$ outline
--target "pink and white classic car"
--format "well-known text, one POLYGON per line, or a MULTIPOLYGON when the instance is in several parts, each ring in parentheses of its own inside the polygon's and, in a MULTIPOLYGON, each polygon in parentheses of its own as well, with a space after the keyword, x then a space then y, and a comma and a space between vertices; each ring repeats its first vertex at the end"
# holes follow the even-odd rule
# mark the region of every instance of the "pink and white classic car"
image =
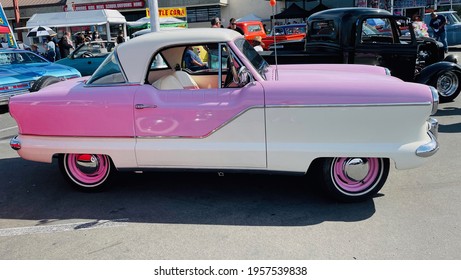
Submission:
POLYGON ((280 172, 302 175, 315 166, 328 194, 340 201, 358 201, 371 198, 381 189, 387 179, 391 160, 397 169, 407 169, 419 166, 438 150, 437 135, 438 122, 429 116, 437 111, 438 95, 434 88, 424 85, 406 82, 391 76, 384 67, 359 65, 295 65, 269 66, 240 34, 231 30, 208 28, 164 31, 143 35, 120 45, 91 76, 51 84, 44 79, 43 84, 48 86, 34 93, 13 97, 10 101, 10 113, 18 123, 19 133, 9 144, 26 160, 51 163, 54 156, 58 157, 61 171, 73 186, 82 191, 98 191, 108 186, 111 173, 116 170, 135 171, 158 169, 235 171, 280 172))

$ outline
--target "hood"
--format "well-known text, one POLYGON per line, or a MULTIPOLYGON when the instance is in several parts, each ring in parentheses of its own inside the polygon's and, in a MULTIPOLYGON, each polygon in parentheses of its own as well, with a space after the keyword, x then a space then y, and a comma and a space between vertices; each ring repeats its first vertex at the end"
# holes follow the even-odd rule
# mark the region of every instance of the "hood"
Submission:
POLYGON ((421 102, 428 103, 432 102, 432 95, 428 85, 406 82, 387 74, 386 68, 375 66, 339 64, 312 64, 310 65, 284 65, 278 66, 278 76, 277 80, 275 66, 270 66, 266 75, 267 80, 263 83, 269 104, 290 104, 294 105, 307 103, 311 105, 328 104, 388 104, 421 102))

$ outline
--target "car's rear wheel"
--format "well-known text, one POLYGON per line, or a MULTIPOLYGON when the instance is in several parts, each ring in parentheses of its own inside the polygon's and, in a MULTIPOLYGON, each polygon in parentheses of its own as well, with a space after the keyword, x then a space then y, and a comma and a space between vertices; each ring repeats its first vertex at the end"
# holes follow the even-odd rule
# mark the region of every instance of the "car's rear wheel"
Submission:
POLYGON ((64 154, 59 157, 59 163, 60 169, 65 178, 69 181, 74 188, 80 191, 89 192, 96 192, 104 190, 106 188, 109 177, 111 173, 111 163, 109 158, 107 155, 93 154, 64 154))
POLYGON ((346 202, 354 202, 363 201, 372 198, 383 186, 387 178, 389 171, 389 160, 380 158, 328 158, 323 161, 322 175, 325 190, 329 196, 339 201, 346 202))
POLYGON ((459 94, 461 90, 461 83, 460 85, 461 78, 461 74, 454 71, 446 70, 448 71, 442 71, 437 77, 434 85, 433 86, 437 89, 439 94, 440 102, 449 102, 454 100, 459 94))
POLYGON ((57 77, 53 76, 43 76, 36 80, 32 86, 29 90, 30 92, 34 92, 38 91, 43 88, 50 85, 61 81, 61 79, 57 77))

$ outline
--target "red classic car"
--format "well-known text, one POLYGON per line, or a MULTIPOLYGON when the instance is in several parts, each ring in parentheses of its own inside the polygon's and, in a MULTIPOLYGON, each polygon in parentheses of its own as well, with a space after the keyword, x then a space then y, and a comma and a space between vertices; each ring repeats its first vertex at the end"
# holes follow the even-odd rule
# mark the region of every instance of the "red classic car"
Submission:
POLYGON ((270 34, 267 35, 267 37, 263 38, 262 41, 264 43, 263 50, 269 50, 269 46, 277 42, 296 40, 303 40, 306 36, 306 24, 291 24, 285 25, 274 26, 270 34))
POLYGON ((243 22, 237 22, 236 24, 238 28, 242 31, 245 38, 246 39, 251 42, 256 36, 261 36, 261 38, 265 38, 267 35, 264 28, 263 24, 259 21, 247 21, 243 22))
POLYGON ((58 157, 61 172, 75 188, 85 191, 99 191, 110 185, 110 176, 115 170, 140 171, 156 169, 236 171, 278 173, 305 175, 310 168, 317 168, 326 193, 341 201, 359 201, 373 197, 385 184, 391 162, 399 169, 415 168, 426 162, 437 150, 437 121, 429 117, 438 109, 438 94, 434 88, 424 85, 406 82, 391 76, 385 68, 365 65, 326 64, 270 66, 240 34, 231 30, 206 28, 155 32, 141 36, 119 45, 90 78, 81 78, 52 84, 34 93, 12 97, 10 104, 10 113, 17 122, 20 133, 9 143, 24 159, 51 163, 54 156, 58 157), (207 52, 207 66, 193 71, 187 63, 198 57, 191 48, 197 46, 207 52))

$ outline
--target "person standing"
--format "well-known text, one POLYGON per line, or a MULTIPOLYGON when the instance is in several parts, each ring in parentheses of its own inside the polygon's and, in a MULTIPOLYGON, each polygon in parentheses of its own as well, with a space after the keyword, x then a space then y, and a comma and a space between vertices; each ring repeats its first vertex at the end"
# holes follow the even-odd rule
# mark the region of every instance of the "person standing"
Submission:
POLYGON ((263 49, 264 43, 262 41, 262 37, 260 36, 256 36, 253 40, 253 46, 255 50, 259 52, 264 51, 263 49))
POLYGON ((122 34, 122 32, 119 32, 119 33, 116 39, 117 44, 121 44, 121 43, 125 42, 125 40, 122 34))
POLYGON ((70 39, 70 33, 66 31, 60 41, 59 45, 61 54, 61 57, 64 58, 68 56, 73 48, 74 48, 72 41, 70 39))
POLYGON ((214 28, 219 28, 221 27, 221 23, 219 18, 217 17, 216 17, 212 19, 211 22, 211 27, 214 28))
POLYGON ((46 39, 46 43, 44 44, 45 52, 45 58, 51 62, 54 62, 56 58, 56 48, 55 44, 52 39, 51 36, 47 36, 46 39))
POLYGON ((51 35, 52 40, 55 46, 55 61, 60 60, 62 57, 61 56, 59 42, 61 40, 58 40, 56 34, 52 34, 54 35, 51 35))
POLYGON ((231 29, 240 33, 240 34, 244 35, 244 33, 242 29, 238 27, 237 27, 235 18, 231 18, 229 22, 229 26, 226 28, 231 29))
POLYGON ((447 33, 445 27, 447 21, 445 17, 442 15, 435 13, 437 12, 432 12, 431 15, 431 19, 429 25, 432 28, 434 36, 435 39, 443 44, 444 46, 445 53, 449 53, 448 52, 447 33))

